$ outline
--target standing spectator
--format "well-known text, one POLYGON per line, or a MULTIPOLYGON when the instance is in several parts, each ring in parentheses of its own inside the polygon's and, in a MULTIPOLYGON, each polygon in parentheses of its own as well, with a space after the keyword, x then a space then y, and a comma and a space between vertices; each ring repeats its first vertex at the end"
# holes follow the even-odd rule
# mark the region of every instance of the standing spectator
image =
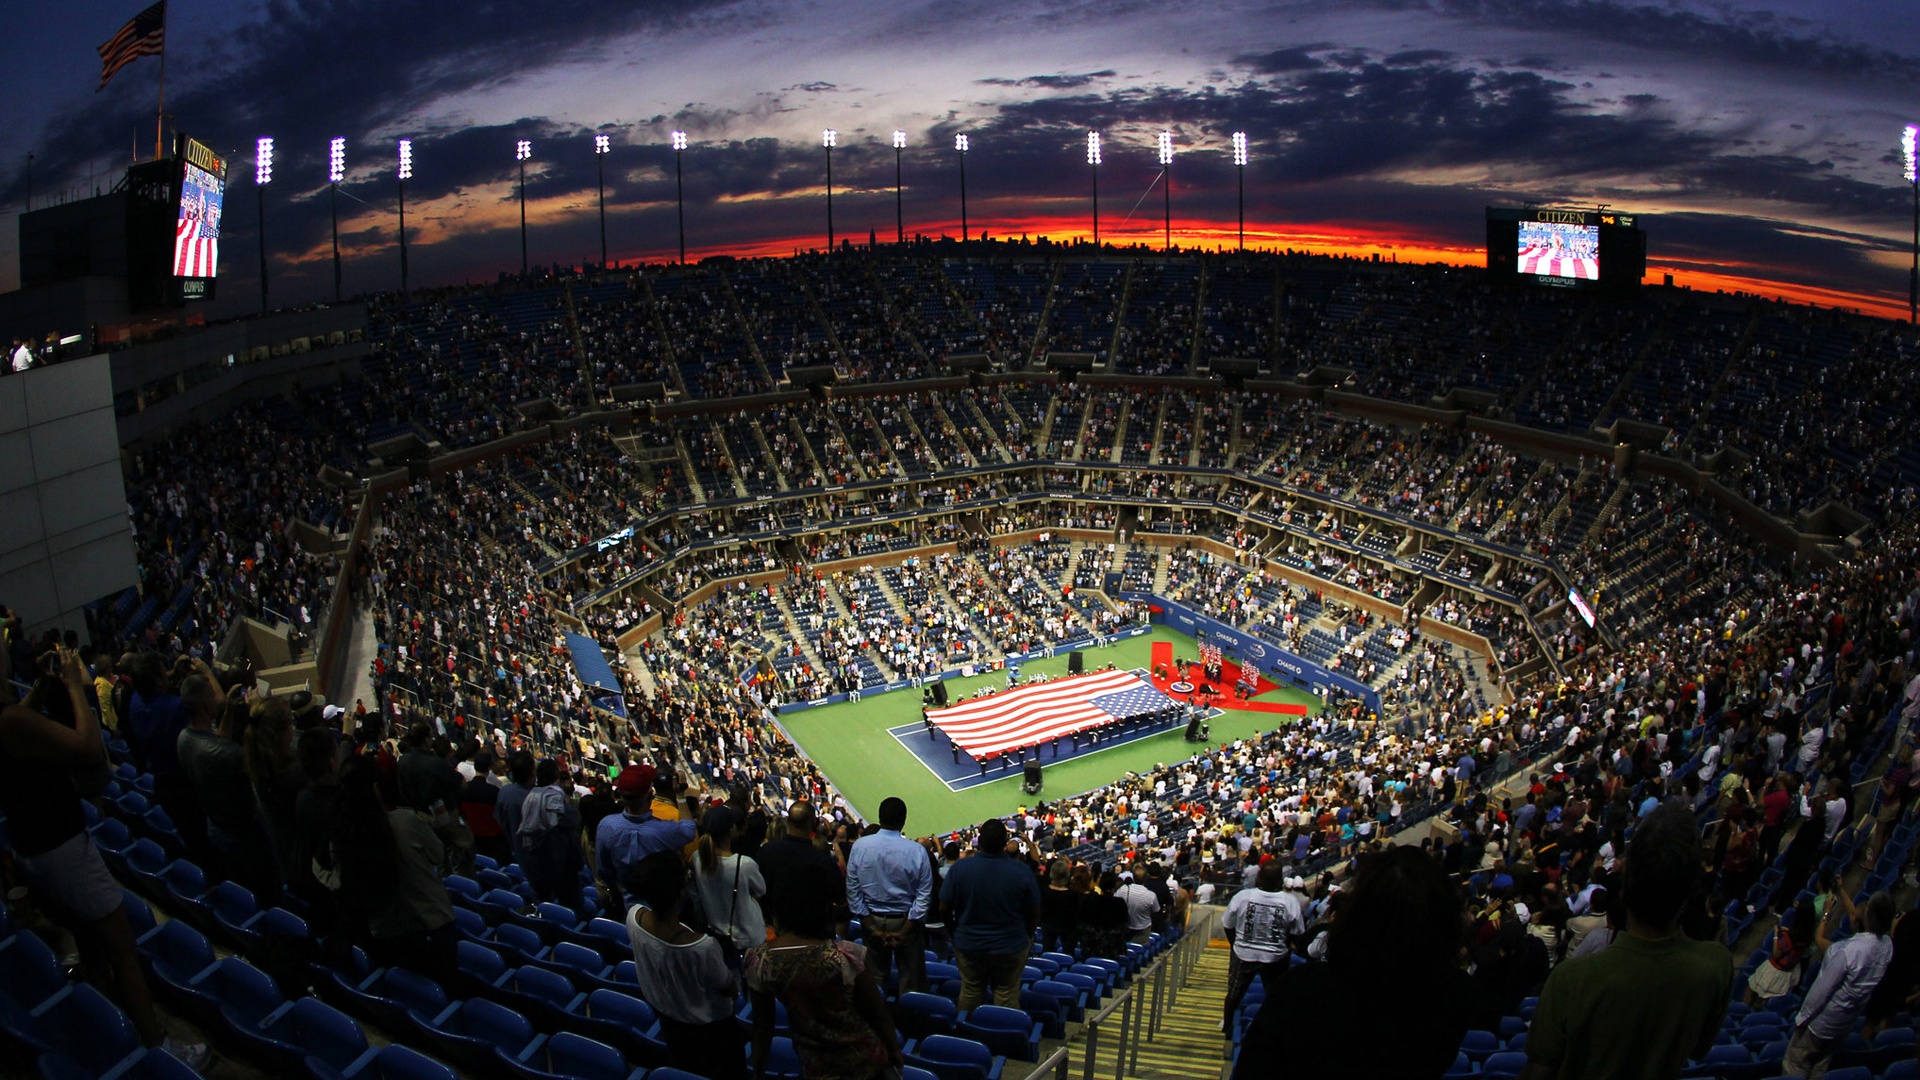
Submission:
POLYGON ((316 937, 331 936, 335 921, 333 896, 321 879, 334 871, 330 842, 339 791, 339 750, 331 734, 323 729, 309 729, 301 733, 296 745, 300 766, 306 782, 295 800, 297 854, 287 883, 292 893, 308 902, 309 918, 316 937))
POLYGON ((854 842, 846 866, 846 889, 850 913, 860 918, 874 976, 882 982, 897 960, 899 993, 925 990, 924 925, 933 890, 932 866, 923 847, 902 835, 908 811, 903 799, 891 796, 881 802, 878 814, 879 831, 854 842))
POLYGON ((745 1080, 746 1072, 740 1028, 733 1016, 737 977, 727 968, 719 942, 707 935, 694 931, 680 921, 680 908, 690 869, 676 850, 657 850, 625 868, 622 890, 634 903, 626 918, 641 995, 654 1006, 673 1066, 713 1080, 745 1080))
POLYGON ((525 860, 520 841, 519 831, 526 798, 534 785, 535 763, 532 755, 527 750, 514 750, 507 758, 507 781, 500 790, 496 805, 496 816, 514 862, 523 864, 525 860))
POLYGON ((995 1004, 1018 1009, 1021 980, 1041 902, 1037 881, 1026 865, 1007 856, 1008 832, 1003 821, 991 817, 978 829, 978 852, 949 868, 940 895, 949 908, 956 959, 962 984, 958 1005, 963 1013, 984 1001, 987 985, 993 985, 995 1004))
POLYGON ((1228 984, 1223 1006, 1222 1032, 1227 1032, 1253 979, 1258 976, 1270 994, 1272 979, 1288 965, 1292 940, 1305 931, 1304 913, 1298 897, 1285 890, 1284 868, 1276 859, 1259 868, 1255 889, 1238 891, 1229 903, 1221 924, 1230 946, 1228 984))
POLYGON ((397 764, 396 777, 401 804, 425 815, 448 850, 455 872, 468 876, 473 874, 474 839, 461 817, 460 807, 463 782, 459 772, 448 759, 451 746, 438 745, 427 724, 419 723, 410 728, 403 743, 404 750, 397 764))
POLYGON ((187 708, 188 725, 178 738, 177 757, 206 816, 207 838, 219 861, 213 871, 227 875, 265 900, 279 890, 279 875, 247 774, 245 751, 232 737, 231 719, 234 711, 212 677, 195 673, 182 682, 182 696, 187 708))
POLYGON ((1750 976, 1744 996, 1744 1004, 1753 1009, 1763 1008, 1773 999, 1792 990, 1798 983, 1801 967, 1814 943, 1815 924, 1817 920, 1811 900, 1804 900, 1781 915, 1767 943, 1768 959, 1750 976))
POLYGON ((1664 804, 1639 819, 1626 862, 1623 888, 1627 927, 1603 952, 1562 962, 1547 980, 1529 1032, 1527 1080, 1626 1076, 1677 1077, 1689 1058, 1701 1057, 1713 1043, 1730 996, 1733 966, 1724 946, 1689 940, 1679 930, 1680 917, 1702 874, 1701 842, 1691 812, 1678 802, 1664 804))
POLYGON ((692 863, 694 884, 707 925, 714 932, 726 935, 739 952, 766 940, 764 917, 761 911, 761 899, 766 893, 766 884, 755 861, 732 851, 732 843, 743 822, 736 812, 722 804, 708 809, 700 823, 700 834, 692 863))
POLYGON ((1439 1077, 1451 1064, 1475 1010, 1471 983, 1459 966, 1466 924, 1459 896, 1439 862, 1416 847, 1397 846, 1365 860, 1349 889, 1340 893, 1340 914, 1326 935, 1325 961, 1282 968, 1268 984, 1266 998, 1247 1031, 1233 1077, 1248 1080, 1274 1075, 1275 1062, 1285 1061, 1289 1075, 1387 1079, 1439 1077), (1384 992, 1419 1006, 1398 1012, 1391 1037, 1381 1036, 1378 1011, 1384 992))
POLYGON ((1042 950, 1072 954, 1078 945, 1075 921, 1081 895, 1070 886, 1074 869, 1070 859, 1061 856, 1054 859, 1048 870, 1049 883, 1042 895, 1040 926, 1042 950))
POLYGON ((290 881, 305 870, 297 862, 300 850, 297 821, 297 803, 306 781, 295 753, 293 715, 284 697, 269 697, 255 703, 244 738, 247 773, 263 819, 281 883, 290 881))
POLYGON ((1795 1017, 1795 1026, 1783 1064, 1783 1075, 1824 1078, 1836 1050, 1865 1011, 1872 994, 1885 975, 1895 950, 1889 935, 1896 911, 1891 895, 1883 891, 1870 896, 1863 913, 1843 891, 1826 909, 1816 941, 1825 948, 1819 973, 1808 990, 1795 1017), (1839 942, 1831 942, 1830 932, 1842 911, 1862 929, 1839 942))
POLYGON ((752 999, 753 1025, 752 1062, 754 1076, 764 1076, 774 1030, 776 1000, 786 1005, 790 1035, 804 1075, 812 1080, 878 1080, 904 1067, 892 1019, 862 946, 834 938, 834 911, 843 887, 837 870, 815 862, 794 868, 775 895, 777 936, 750 949, 745 958, 745 980, 752 999))
POLYGON ((363 758, 351 760, 343 770, 330 846, 340 906, 354 932, 363 934, 376 964, 400 964, 450 986, 457 973, 455 959, 458 938, 451 899, 444 885, 446 850, 425 815, 408 808, 386 808, 379 793, 375 766, 363 758))
POLYGON ((1163 910, 1160 900, 1151 889, 1135 880, 1135 876, 1130 870, 1119 874, 1121 885, 1115 895, 1125 903, 1127 910, 1127 930, 1130 942, 1145 945, 1150 938, 1155 917, 1163 910))
POLYGON ((490 751, 480 751, 472 759, 473 775, 462 787, 460 797, 460 812, 473 839, 476 852, 503 864, 511 860, 511 851, 498 816, 500 788, 495 786, 492 775, 493 757, 490 751))
POLYGON ((1912 908, 1895 918, 1889 933, 1893 952, 1884 976, 1870 998, 1864 1013, 1866 1024, 1863 1034, 1870 1042, 1886 1028, 1896 1013, 1910 1006, 1916 983, 1920 983, 1920 917, 1916 917, 1912 908))
POLYGON ((153 776, 155 798, 180 834, 190 858, 203 863, 210 862, 204 813, 179 759, 179 736, 186 728, 186 705, 175 687, 177 679, 192 671, 213 682, 212 672, 203 664, 183 657, 169 670, 157 652, 136 653, 129 665, 133 688, 129 709, 130 745, 136 764, 153 776))
MULTIPOLYGON (((622 801, 623 811, 602 820, 595 838, 595 863, 600 879, 608 890, 608 910, 618 910, 622 902, 622 891, 628 871, 656 852, 673 851, 678 858, 681 851, 695 840, 694 822, 659 818, 653 811, 651 801, 655 780, 655 768, 645 764, 634 764, 624 768, 614 782, 615 793, 622 801)), ((637 900, 628 896, 624 901, 629 906, 637 900)))
MULTIPOLYGON (((783 836, 761 845, 757 860, 771 896, 778 896, 782 892, 787 875, 808 864, 827 866, 839 874, 839 867, 833 856, 815 845, 813 837, 817 822, 816 809, 810 801, 800 800, 789 807, 783 836)), ((771 913, 777 927, 779 907, 777 903, 771 913)))
POLYGON ((195 1070, 205 1067, 209 1056, 206 1046, 178 1044, 167 1036, 153 1004, 118 885, 92 842, 74 784, 75 774, 101 767, 107 759, 97 717, 86 701, 87 678, 76 653, 63 648, 56 653, 57 673, 40 680, 58 685, 65 693, 46 695, 47 716, 21 704, 0 707, 0 807, 8 822, 14 871, 45 911, 74 936, 87 980, 112 995, 128 1014, 145 1045, 160 1046, 195 1070))
POLYGON ((523 854, 522 867, 539 900, 557 902, 577 910, 582 907, 583 885, 578 874, 583 861, 579 814, 562 780, 558 761, 545 757, 535 768, 535 786, 527 795, 520 819, 519 838, 523 854))

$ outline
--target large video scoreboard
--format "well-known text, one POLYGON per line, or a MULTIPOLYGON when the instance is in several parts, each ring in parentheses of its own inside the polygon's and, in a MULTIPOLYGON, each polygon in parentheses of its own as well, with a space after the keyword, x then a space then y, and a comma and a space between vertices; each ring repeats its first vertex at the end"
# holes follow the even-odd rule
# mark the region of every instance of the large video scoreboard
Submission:
POLYGON ((177 192, 171 276, 176 280, 180 300, 201 300, 213 298, 228 163, 203 143, 183 135, 179 139, 177 192))
POLYGON ((1646 234, 1635 215, 1606 209, 1506 208, 1486 208, 1487 266, 1493 279, 1571 288, 1600 287, 1625 290, 1637 287, 1645 274, 1646 234))

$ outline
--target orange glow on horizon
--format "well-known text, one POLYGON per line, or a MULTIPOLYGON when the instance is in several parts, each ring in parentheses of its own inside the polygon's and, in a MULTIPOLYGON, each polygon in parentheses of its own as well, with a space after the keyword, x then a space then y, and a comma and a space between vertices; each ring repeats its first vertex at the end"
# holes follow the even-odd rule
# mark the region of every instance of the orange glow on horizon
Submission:
MULTIPOLYGON (((1462 246, 1449 237, 1360 221, 1272 222, 1248 220, 1245 243, 1248 251, 1290 252, 1371 261, 1484 268, 1486 255, 1481 245, 1462 246)), ((1670 273, 1676 286, 1707 292, 1741 293, 1904 321, 1908 312, 1901 296, 1857 292, 1783 280, 1788 268, 1759 265, 1706 269, 1650 263, 1645 282, 1658 285, 1670 273)), ((519 230, 518 207, 510 183, 409 205, 409 244, 415 250, 452 240, 499 237, 519 230)), ((990 199, 969 217, 974 240, 984 234, 1000 242, 1026 240, 1073 248, 1092 243, 1092 218, 1084 212, 1007 214, 990 199)), ((787 224, 809 223, 807 231, 713 244, 699 243, 699 227, 689 227, 687 257, 691 264, 710 257, 779 258, 826 248, 824 205, 818 214, 784 214, 787 224)), ((1119 255, 1161 252, 1166 237, 1160 216, 1140 213, 1110 220, 1102 213, 1102 247, 1119 255)), ((393 221, 387 213, 364 208, 341 221, 343 258, 378 257, 393 245, 393 221)), ((1240 244, 1237 222, 1176 221, 1171 236, 1177 251, 1232 251, 1240 244)), ((592 215, 596 207, 571 195, 528 201, 526 214, 536 262, 552 262, 552 254, 541 258, 540 230, 570 218, 592 215)), ((839 222, 841 239, 862 247, 871 231, 883 246, 892 244, 891 214, 883 224, 857 203, 839 222)), ((646 247, 608 253, 620 265, 673 263, 679 256, 672 232, 646 247)), ((956 218, 906 223, 906 235, 957 241, 960 232, 956 218)), ((325 236, 312 249, 276 256, 292 264, 325 262, 332 256, 325 236)))

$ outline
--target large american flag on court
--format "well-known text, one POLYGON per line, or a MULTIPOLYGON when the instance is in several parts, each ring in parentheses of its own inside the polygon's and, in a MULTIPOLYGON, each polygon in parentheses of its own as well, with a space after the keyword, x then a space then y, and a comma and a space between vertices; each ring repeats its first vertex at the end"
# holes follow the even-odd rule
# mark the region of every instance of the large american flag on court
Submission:
POLYGON ((930 710, 927 717, 961 748, 976 758, 1093 728, 1117 720, 1152 714, 1178 703, 1129 671, 1104 671, 1065 678, 976 699, 943 709, 930 710))
POLYGON ((103 72, 98 90, 104 88, 112 77, 122 68, 141 56, 161 54, 164 44, 165 10, 166 0, 160 0, 137 15, 120 29, 115 36, 97 48, 103 63, 103 72))

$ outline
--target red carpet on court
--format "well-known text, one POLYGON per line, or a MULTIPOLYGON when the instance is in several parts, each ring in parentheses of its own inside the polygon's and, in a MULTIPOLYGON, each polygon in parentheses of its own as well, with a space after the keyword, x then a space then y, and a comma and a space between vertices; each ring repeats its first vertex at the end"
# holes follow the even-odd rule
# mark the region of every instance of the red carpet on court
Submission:
MULTIPOLYGON (((1295 716, 1306 716, 1309 710, 1303 705, 1278 702, 1242 701, 1234 697, 1234 689, 1242 675, 1242 669, 1236 662, 1223 660, 1220 681, 1211 683, 1218 692, 1211 703, 1222 710, 1267 713, 1295 716)), ((1187 695, 1169 689, 1180 680, 1174 665, 1174 652, 1172 642, 1156 641, 1151 646, 1149 681, 1158 689, 1184 701, 1187 695)), ((1256 696, 1278 689, 1280 685, 1252 671, 1256 696)), ((1201 676, 1201 669, 1197 661, 1190 662, 1188 669, 1196 690, 1210 683, 1201 676)))

